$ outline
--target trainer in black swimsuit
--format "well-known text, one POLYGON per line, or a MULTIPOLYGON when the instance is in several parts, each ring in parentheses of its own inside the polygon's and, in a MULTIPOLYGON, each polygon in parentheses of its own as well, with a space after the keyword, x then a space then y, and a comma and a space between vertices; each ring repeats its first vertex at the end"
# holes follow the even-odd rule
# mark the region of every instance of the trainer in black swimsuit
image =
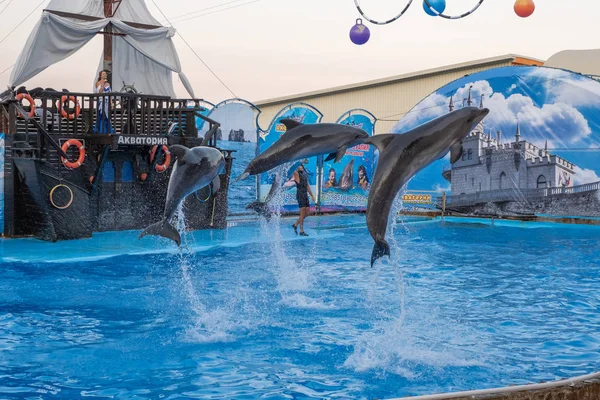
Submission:
POLYGON ((297 184, 297 188, 296 197, 300 208, 306 207, 310 206, 308 195, 308 182, 307 175, 306 171, 302 170, 303 171, 298 171, 299 178, 299 182, 297 184))

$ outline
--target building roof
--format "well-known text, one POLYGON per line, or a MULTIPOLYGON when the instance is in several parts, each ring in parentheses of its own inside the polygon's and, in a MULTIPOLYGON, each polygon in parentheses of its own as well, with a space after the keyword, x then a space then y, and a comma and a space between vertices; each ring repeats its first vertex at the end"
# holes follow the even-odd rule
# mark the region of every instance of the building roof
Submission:
POLYGON ((446 72, 459 70, 499 63, 504 62, 510 62, 516 65, 543 65, 544 61, 533 58, 513 54, 505 55, 476 60, 429 69, 373 80, 329 88, 286 96, 257 101, 253 102, 258 106, 276 103, 289 102, 309 97, 313 97, 338 93, 359 89, 363 89, 392 83, 409 80, 417 79, 446 72))
POLYGON ((600 49, 590 49, 586 50, 565 50, 552 55, 544 64, 544 66, 565 69, 587 75, 591 75, 600 76, 600 49))

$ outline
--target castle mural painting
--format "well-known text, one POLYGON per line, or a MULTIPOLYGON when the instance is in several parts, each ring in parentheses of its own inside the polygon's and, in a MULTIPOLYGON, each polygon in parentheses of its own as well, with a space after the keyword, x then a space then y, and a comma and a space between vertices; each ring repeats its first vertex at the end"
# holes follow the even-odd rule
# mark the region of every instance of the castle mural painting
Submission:
POLYGON ((434 190, 447 193, 449 208, 475 214, 541 214, 599 216, 600 202, 598 191, 600 184, 600 81, 566 70, 542 67, 501 67, 466 76, 439 89, 419 103, 402 118, 392 130, 396 133, 402 133, 454 109, 469 105, 490 108, 490 114, 463 141, 461 154, 456 162, 450 166, 450 154, 421 171, 408 185, 409 190, 434 190))

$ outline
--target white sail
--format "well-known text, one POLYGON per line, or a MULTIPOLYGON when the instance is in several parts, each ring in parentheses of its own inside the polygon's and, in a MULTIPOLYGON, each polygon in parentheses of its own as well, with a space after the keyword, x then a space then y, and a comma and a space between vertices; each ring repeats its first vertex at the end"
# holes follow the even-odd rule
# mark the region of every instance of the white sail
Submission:
POLYGON ((151 29, 134 28, 126 22, 159 26, 148 10, 143 0, 124 0, 117 9, 114 18, 104 18, 103 0, 52 0, 27 40, 11 74, 10 81, 12 86, 18 86, 35 76, 50 66, 67 58, 80 49, 108 25, 112 23, 113 31, 125 36, 113 36, 113 88, 117 90, 124 84, 135 84, 136 89, 142 93, 175 97, 172 79, 172 72, 177 73, 189 94, 194 98, 194 92, 182 69, 172 38, 175 32, 172 28, 162 27, 151 29), (53 11, 66 12, 96 18, 92 21, 52 14, 53 11))
POLYGON ((100 18, 105 18, 103 0, 51 0, 46 9, 47 10, 57 11, 83 15, 100 18))

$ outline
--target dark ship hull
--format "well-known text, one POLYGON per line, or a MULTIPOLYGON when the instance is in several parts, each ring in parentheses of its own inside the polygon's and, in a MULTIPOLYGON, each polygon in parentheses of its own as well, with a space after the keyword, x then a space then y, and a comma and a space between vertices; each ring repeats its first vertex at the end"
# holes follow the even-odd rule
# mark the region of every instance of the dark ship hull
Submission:
MULTIPOLYGON (((162 151, 175 143, 190 147, 205 145, 214 147, 216 142, 209 137, 218 128, 219 124, 200 115, 201 107, 190 106, 187 101, 156 97, 116 93, 97 95, 65 93, 43 91, 36 96, 36 103, 42 103, 34 113, 30 107, 22 107, 15 99, 0 103, 0 131, 5 133, 4 178, 4 237, 32 236, 44 240, 55 241, 90 237, 93 232, 143 229, 150 224, 161 219, 170 175, 174 161, 162 151), (99 128, 98 115, 99 100, 110 103, 109 124, 99 128), (195 123, 196 116, 206 119, 212 125, 206 138, 199 138, 195 123), (79 167, 76 160, 82 156, 78 146, 66 146, 75 141, 83 145, 85 154, 79 167), (63 100, 65 95, 74 97, 69 110, 63 100), (74 103, 85 105, 77 112, 74 103)), ((188 197, 184 203, 187 229, 223 229, 227 226, 228 200, 227 195, 233 158, 229 150, 223 150, 226 162, 226 171, 221 177, 221 189, 213 195, 208 188, 188 197)))

